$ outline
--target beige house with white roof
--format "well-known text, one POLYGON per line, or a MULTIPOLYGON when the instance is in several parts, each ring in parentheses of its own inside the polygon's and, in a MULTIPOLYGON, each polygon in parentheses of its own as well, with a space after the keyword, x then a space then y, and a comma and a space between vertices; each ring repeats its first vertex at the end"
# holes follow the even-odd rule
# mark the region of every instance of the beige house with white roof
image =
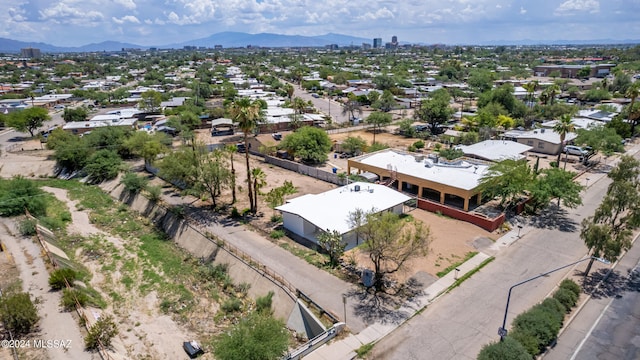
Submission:
POLYGON ((420 198, 432 200, 468 211, 471 203, 481 204, 482 196, 478 188, 480 179, 487 171, 489 165, 463 160, 457 160, 450 162, 440 158, 427 156, 420 154, 412 154, 397 150, 386 149, 381 151, 353 158, 348 160, 347 172, 351 173, 352 169, 357 169, 357 173, 370 172, 378 175, 382 183, 397 187, 398 191, 412 194, 420 198))

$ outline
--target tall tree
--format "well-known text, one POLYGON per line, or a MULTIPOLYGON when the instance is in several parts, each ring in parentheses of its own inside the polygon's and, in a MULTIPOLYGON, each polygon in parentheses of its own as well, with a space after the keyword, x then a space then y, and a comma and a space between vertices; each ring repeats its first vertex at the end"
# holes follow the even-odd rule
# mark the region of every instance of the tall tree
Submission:
POLYGON ((44 124, 44 122, 50 119, 50 117, 46 109, 38 107, 32 107, 19 111, 11 113, 6 121, 6 125, 12 127, 21 132, 28 131, 32 137, 33 137, 36 130, 44 124))
POLYGON ((439 125, 447 122, 453 113, 453 109, 449 105, 451 97, 445 89, 439 89, 431 93, 430 97, 422 102, 419 108, 415 110, 414 117, 418 120, 428 123, 432 134, 437 134, 439 125))
POLYGON ((368 116, 366 120, 367 123, 373 126, 373 140, 372 144, 375 144, 375 137, 377 132, 383 127, 389 125, 392 121, 392 116, 388 113, 375 111, 368 116))
POLYGON ((297 97, 295 97, 292 102, 291 105, 294 110, 294 114, 292 119, 291 122, 291 126, 294 130, 300 127, 302 120, 303 113, 306 107, 307 107, 307 103, 301 98, 297 97))
POLYGON ((354 100, 350 100, 343 105, 342 111, 342 115, 350 115, 350 120, 351 120, 355 119, 355 113, 358 113, 358 115, 362 115, 363 111, 359 102, 354 100))
POLYGON ((633 136, 636 127, 640 118, 640 111, 634 107, 636 100, 640 94, 640 82, 637 81, 628 87, 625 93, 625 97, 632 99, 628 107, 629 111, 628 112, 628 120, 631 125, 631 135, 633 136))
POLYGON ((366 222, 361 228, 361 234, 363 241, 362 251, 367 254, 374 266, 374 286, 377 291, 385 291, 385 278, 404 268, 407 261, 413 258, 426 255, 431 238, 429 227, 423 227, 421 223, 408 223, 402 220, 399 215, 392 212, 383 212, 381 213, 368 213, 366 222))
POLYGON ((266 173, 260 168, 252 168, 253 185, 252 183, 254 194, 254 203, 251 205, 254 210, 255 214, 258 210, 258 196, 261 192, 260 191, 266 184, 266 173))
MULTIPOLYGON (((612 181, 608 188, 605 196, 593 215, 583 220, 580 236, 588 247, 593 257, 601 257, 613 263, 623 251, 630 248, 633 232, 640 224, 640 165, 640 161, 628 155, 623 155, 615 168, 611 170, 608 176, 612 181)), ((589 273, 594 259, 592 258, 585 272, 585 277, 589 273)))
POLYGON ((158 92, 154 90, 149 90, 141 93, 141 100, 139 103, 140 108, 147 112, 154 113, 160 111, 160 105, 162 101, 162 95, 158 92))
POLYGON ((479 189, 485 194, 491 197, 501 197, 500 206, 507 207, 514 204, 523 194, 533 180, 535 176, 531 169, 525 161, 520 160, 506 159, 490 166, 487 171, 481 178, 479 184, 479 189))
POLYGON ((377 100, 372 103, 372 107, 376 108, 385 113, 391 111, 396 106, 396 102, 393 94, 390 90, 385 90, 381 96, 377 100))
POLYGON ((293 95, 295 91, 295 89, 293 85, 289 83, 288 83, 284 85, 284 90, 285 90, 290 101, 293 101, 293 95))
POLYGON ((309 126, 304 126, 296 131, 285 136, 279 146, 280 148, 285 149, 293 156, 298 156, 303 162, 312 163, 320 163, 325 161, 331 149, 332 143, 325 130, 309 126))
POLYGON ((263 116, 263 112, 261 108, 261 103, 257 101, 252 101, 248 98, 242 98, 235 101, 231 106, 229 111, 232 119, 243 132, 245 148, 245 156, 247 175, 248 194, 251 212, 255 214, 257 210, 254 206, 254 197, 251 178, 251 170, 249 162, 249 146, 248 137, 257 127, 262 120, 263 116))
MULTIPOLYGON (((553 127, 553 131, 559 134, 561 143, 560 150, 557 157, 558 168, 560 163, 560 158, 564 148, 566 136, 567 134, 572 132, 575 130, 575 126, 572 121, 571 115, 563 115, 553 127)), ((566 160, 565 165, 566 167, 566 160)))
POLYGON ((230 185, 232 193, 232 205, 237 201, 236 196, 236 175, 234 161, 234 155, 237 151, 237 146, 234 144, 228 144, 224 149, 229 156, 230 167, 231 167, 230 185))

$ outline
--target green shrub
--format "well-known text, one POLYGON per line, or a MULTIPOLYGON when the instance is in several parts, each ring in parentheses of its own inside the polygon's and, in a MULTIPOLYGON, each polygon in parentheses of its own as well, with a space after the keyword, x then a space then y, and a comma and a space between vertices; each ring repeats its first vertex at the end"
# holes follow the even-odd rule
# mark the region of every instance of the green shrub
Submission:
POLYGON ((113 316, 109 315, 102 315, 93 326, 89 329, 88 333, 85 337, 85 347, 90 350, 97 349, 100 343, 106 347, 110 347, 112 338, 117 335, 118 332, 116 323, 114 321, 113 316))
POLYGON ((120 183, 124 185, 125 189, 131 193, 137 194, 146 188, 148 184, 148 179, 143 176, 139 176, 135 173, 131 172, 127 172, 121 179, 120 183))
POLYGON ((540 353, 540 347, 538 339, 529 332, 516 329, 511 331, 509 336, 515 340, 522 345, 525 350, 529 355, 529 359, 531 359, 540 353))
POLYGON ((564 289, 570 290, 571 291, 578 297, 580 296, 581 290, 580 286, 577 283, 570 279, 565 279, 560 283, 559 288, 564 289))
POLYGON ((243 282, 236 286, 236 291, 242 294, 244 295, 242 296, 246 296, 248 292, 251 287, 251 284, 246 282, 243 282))
POLYGON ((50 275, 48 282, 52 289, 57 290, 62 289, 66 287, 65 279, 72 287, 74 280, 78 279, 76 271, 70 268, 62 268, 54 270, 50 275))
POLYGON ((268 291, 270 292, 266 295, 262 297, 258 297, 256 300, 256 311, 259 312, 271 312, 272 306, 272 299, 274 295, 274 291, 268 291))
POLYGON ((532 356, 522 344, 511 336, 506 336, 503 341, 500 341, 483 346, 483 347, 478 355, 477 360, 531 360, 532 356))
POLYGON ((567 313, 569 311, 576 305, 578 297, 573 291, 564 288, 560 288, 553 294, 553 298, 558 300, 567 309, 567 313))
POLYGON ((512 329, 533 335, 537 340, 539 352, 552 342, 556 338, 561 326, 561 324, 553 314, 553 312, 541 307, 535 307, 515 317, 512 329))
POLYGON ((157 201, 161 199, 162 188, 159 186, 155 185, 153 186, 148 186, 146 187, 146 191, 148 194, 149 199, 153 201, 157 201))
POLYGON ((240 311, 242 307, 242 302, 240 299, 234 298, 230 298, 221 305, 221 309, 226 313, 229 314, 231 313, 240 311))
POLYGON ((14 336, 20 334, 28 334, 32 330, 39 319, 37 310, 28 293, 23 293, 7 294, 5 293, 1 299, 0 297, 0 320, 6 328, 14 332, 14 336))
POLYGON ((270 233, 270 237, 273 239, 277 239, 281 238, 285 236, 285 232, 282 230, 274 230, 270 233))
POLYGON ((414 148, 419 149, 423 149, 425 146, 425 142, 422 140, 418 140, 412 144, 414 148))
POLYGON ((562 324, 564 320, 564 317, 566 313, 566 309, 564 305, 556 299, 552 298, 547 298, 541 303, 533 307, 539 307, 548 311, 553 315, 560 324, 562 324))
POLYGON ((21 235, 26 236, 31 236, 36 234, 36 229, 37 221, 33 219, 25 219, 19 223, 19 231, 21 235))
POLYGON ((61 305, 65 311, 70 311, 75 309, 76 305, 76 301, 80 306, 84 306, 88 303, 88 298, 86 294, 76 289, 68 289, 64 288, 62 294, 60 306, 61 305))
POLYGON ((231 218, 236 219, 238 219, 242 217, 242 216, 236 207, 233 207, 231 213, 231 218))
POLYGON ((271 223, 278 223, 282 222, 283 218, 281 215, 274 215, 276 214, 272 215, 270 219, 271 223))
POLYGON ((222 282, 227 276, 228 264, 222 263, 224 264, 219 264, 215 265, 211 264, 207 264, 200 267, 200 273, 206 280, 222 282))

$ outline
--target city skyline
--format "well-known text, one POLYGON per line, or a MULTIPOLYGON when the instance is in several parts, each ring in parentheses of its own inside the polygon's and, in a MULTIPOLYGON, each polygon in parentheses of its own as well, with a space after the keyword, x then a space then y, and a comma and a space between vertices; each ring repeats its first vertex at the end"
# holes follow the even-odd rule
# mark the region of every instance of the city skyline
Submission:
POLYGON ((58 46, 78 46, 110 40, 148 46, 162 45, 187 41, 226 31, 310 36, 337 33, 370 39, 381 38, 386 44, 395 34, 401 43, 415 43, 472 44, 496 41, 513 41, 532 40, 536 41, 613 39, 630 40, 640 39, 640 24, 634 15, 640 10, 640 2, 635 0, 542 0, 535 3, 524 0, 459 0, 441 1, 435 0, 390 2, 385 0, 340 2, 305 2, 290 0, 168 0, 161 6, 154 0, 88 0, 80 2, 76 0, 39 1, 17 0, 0 0, 6 10, 0 15, 0 37, 27 42, 42 42, 58 46))

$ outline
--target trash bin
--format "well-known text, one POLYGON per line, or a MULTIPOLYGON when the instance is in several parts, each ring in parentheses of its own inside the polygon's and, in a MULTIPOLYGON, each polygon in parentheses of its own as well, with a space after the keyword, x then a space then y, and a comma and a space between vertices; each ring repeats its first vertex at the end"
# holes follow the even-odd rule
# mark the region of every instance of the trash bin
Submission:
POLYGON ((334 159, 337 159, 338 156, 337 153, 334 153, 334 159))
POLYGON ((335 175, 337 173, 337 169, 338 168, 334 167, 333 166, 332 171, 335 175))

